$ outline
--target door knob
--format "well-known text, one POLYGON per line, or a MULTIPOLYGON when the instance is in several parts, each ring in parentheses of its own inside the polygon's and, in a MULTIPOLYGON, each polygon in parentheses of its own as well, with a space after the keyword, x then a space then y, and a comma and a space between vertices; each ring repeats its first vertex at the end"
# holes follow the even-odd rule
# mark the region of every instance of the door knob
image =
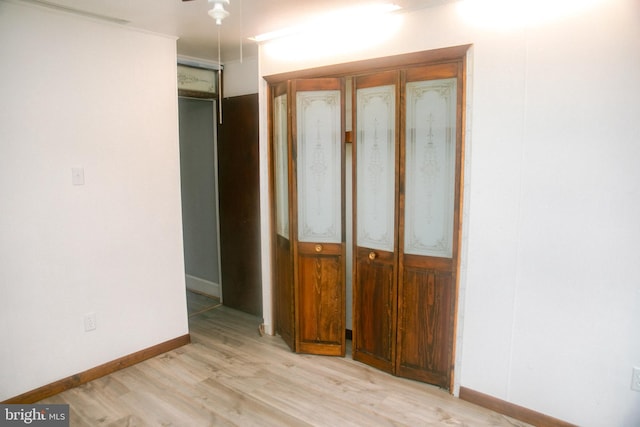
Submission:
POLYGON ((372 252, 369 253, 368 257, 370 260, 374 260, 377 256, 376 253, 372 251, 372 252))
POLYGON ((323 248, 322 245, 318 244, 316 244, 315 247, 315 251, 317 252, 321 252, 323 248))

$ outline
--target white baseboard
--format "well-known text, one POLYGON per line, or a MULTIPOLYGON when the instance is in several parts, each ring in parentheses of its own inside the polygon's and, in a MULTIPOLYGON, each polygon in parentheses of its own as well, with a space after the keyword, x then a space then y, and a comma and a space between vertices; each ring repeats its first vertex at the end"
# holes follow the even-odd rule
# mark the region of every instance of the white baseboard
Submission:
POLYGON ((216 283, 190 275, 186 275, 186 285, 187 289, 198 292, 215 297, 220 298, 221 296, 221 292, 220 285, 216 283))

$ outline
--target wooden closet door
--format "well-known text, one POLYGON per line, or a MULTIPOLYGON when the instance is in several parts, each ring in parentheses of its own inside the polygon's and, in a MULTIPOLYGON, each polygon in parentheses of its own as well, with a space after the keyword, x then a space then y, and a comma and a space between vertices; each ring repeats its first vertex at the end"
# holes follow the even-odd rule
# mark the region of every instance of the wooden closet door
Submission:
POLYGON ((402 110, 404 125, 401 147, 400 241, 398 299, 398 325, 396 371, 397 375, 432 383, 448 389, 452 378, 455 325, 456 277, 457 273, 460 217, 462 92, 462 67, 461 62, 407 69, 403 75, 403 99, 402 110))
POLYGON ((353 358, 357 360, 388 372, 395 372, 395 358, 397 302, 397 190, 398 112, 399 72, 388 72, 354 78, 354 157, 355 161, 354 176, 354 243, 355 271, 353 283, 353 358))
POLYGON ((307 80, 295 80, 291 82, 292 140, 291 152, 292 166, 292 203, 296 207, 292 211, 292 219, 295 290, 295 347, 298 352, 329 355, 345 355, 345 285, 344 182, 344 118, 343 114, 344 84, 342 79, 326 78, 307 80))
POLYGON ((288 85, 286 82, 271 88, 270 107, 272 114, 270 123, 271 141, 271 156, 273 160, 271 182, 273 201, 272 229, 275 230, 274 249, 274 296, 275 330, 283 339, 291 349, 295 351, 294 289, 293 276, 293 262, 290 226, 290 169, 290 123, 288 111, 289 101, 288 85))

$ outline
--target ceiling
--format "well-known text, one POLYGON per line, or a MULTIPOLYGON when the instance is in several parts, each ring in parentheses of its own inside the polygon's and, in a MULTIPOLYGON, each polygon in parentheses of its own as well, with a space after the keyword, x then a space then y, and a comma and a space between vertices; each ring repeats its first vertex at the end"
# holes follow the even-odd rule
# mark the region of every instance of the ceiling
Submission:
POLYGON ((178 55, 218 61, 218 30, 220 31, 221 63, 240 60, 241 53, 243 57, 257 56, 257 44, 247 38, 260 34, 296 25, 322 13, 349 7, 373 3, 396 3, 405 11, 438 5, 453 0, 231 0, 226 8, 230 13, 219 28, 207 13, 212 6, 205 0, 196 0, 185 2, 181 0, 22 0, 27 2, 117 22, 132 27, 179 37, 177 44, 178 55))

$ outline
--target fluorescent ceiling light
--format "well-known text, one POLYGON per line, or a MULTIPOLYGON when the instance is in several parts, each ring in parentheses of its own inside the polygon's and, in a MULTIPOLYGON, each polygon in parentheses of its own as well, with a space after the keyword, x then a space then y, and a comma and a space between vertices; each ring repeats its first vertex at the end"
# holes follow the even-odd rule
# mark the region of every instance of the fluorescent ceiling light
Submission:
POLYGON ((351 21, 356 20, 361 21, 365 19, 378 18, 385 14, 395 12, 402 8, 394 3, 383 3, 381 4, 374 4, 338 10, 323 14, 315 19, 309 21, 296 26, 288 27, 254 36, 248 39, 258 42, 264 42, 281 38, 305 32, 329 31, 337 25, 349 25, 351 21))

